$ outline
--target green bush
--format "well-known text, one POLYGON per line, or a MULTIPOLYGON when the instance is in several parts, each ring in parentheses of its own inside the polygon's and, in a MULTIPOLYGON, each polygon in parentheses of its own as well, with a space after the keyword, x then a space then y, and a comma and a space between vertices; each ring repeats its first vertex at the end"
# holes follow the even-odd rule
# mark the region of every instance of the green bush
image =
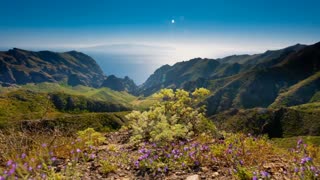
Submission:
POLYGON ((137 142, 145 140, 150 141, 170 141, 181 138, 189 138, 200 133, 205 133, 216 134, 216 128, 211 121, 207 120, 205 116, 205 106, 199 106, 199 103, 210 93, 209 90, 203 88, 199 88, 192 93, 182 90, 163 89, 158 93, 153 96, 159 101, 151 107, 149 111, 140 112, 138 111, 134 111, 126 116, 129 120, 133 133, 131 139, 133 142, 137 142))
POLYGON ((102 133, 97 132, 92 128, 88 128, 82 131, 78 131, 77 134, 79 138, 85 142, 85 145, 91 146, 90 145, 94 146, 98 146, 102 144, 106 139, 103 135, 102 133))

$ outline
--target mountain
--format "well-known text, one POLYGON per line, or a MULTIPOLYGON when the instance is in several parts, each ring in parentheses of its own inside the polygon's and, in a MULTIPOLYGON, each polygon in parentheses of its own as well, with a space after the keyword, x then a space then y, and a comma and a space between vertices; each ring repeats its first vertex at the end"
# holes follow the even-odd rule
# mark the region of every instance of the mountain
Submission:
MULTIPOLYGON (((212 114, 232 108, 243 108, 266 107, 270 106, 277 98, 281 93, 290 90, 290 86, 301 87, 306 87, 301 85, 300 86, 296 85, 309 78, 316 84, 318 83, 317 78, 312 77, 320 71, 320 43, 319 43, 306 47, 296 52, 292 52, 286 55, 273 60, 272 61, 276 62, 262 68, 258 66, 265 63, 264 61, 256 65, 256 67, 248 71, 229 77, 222 83, 218 87, 216 86, 212 95, 207 99, 208 107, 208 114, 212 114)), ((310 96, 309 100, 317 90, 313 89, 310 95, 304 93, 300 93, 300 97, 296 97, 296 100, 310 96)), ((310 88, 318 88, 319 85, 315 85, 310 88)), ((213 80, 210 84, 217 82, 217 80, 213 80)), ((306 103, 309 101, 306 100, 299 103, 306 103)))
POLYGON ((102 71, 94 59, 93 59, 87 55, 80 52, 72 51, 60 53, 45 51, 34 52, 15 48, 8 51, 0 52, 0 82, 4 83, 15 84, 37 83, 46 82, 68 82, 66 83, 73 86, 78 85, 82 85, 96 87, 100 86, 105 77, 102 71))
POLYGON ((118 91, 126 91, 132 94, 134 94, 137 92, 138 88, 138 87, 134 82, 134 81, 127 76, 126 76, 123 78, 119 78, 113 75, 110 75, 104 80, 101 86, 102 87, 107 87, 113 90, 118 91))
POLYGON ((166 65, 155 71, 141 87, 139 92, 144 95, 147 96, 157 91, 162 88, 182 88, 188 90, 192 90, 199 87, 205 87, 211 90, 212 93, 205 102, 208 108, 207 114, 210 115, 233 108, 239 108, 272 107, 276 108, 284 106, 290 106, 302 104, 319 100, 319 96, 320 49, 320 43, 308 46, 299 44, 278 50, 266 51, 265 53, 252 55, 236 55, 230 56, 220 59, 204 59, 198 58, 187 61, 177 63, 172 66, 166 65))
POLYGON ((219 59, 206 59, 198 58, 192 59, 188 61, 179 62, 173 65, 174 66, 165 65, 160 68, 153 73, 141 87, 139 92, 147 96, 157 91, 161 88, 182 88, 189 89, 197 87, 199 85, 204 85, 206 80, 218 79, 231 76, 237 74, 255 69, 260 69, 267 68, 277 63, 277 61, 280 57, 284 57, 290 54, 298 51, 302 49, 307 46, 298 44, 283 49, 271 51, 266 51, 265 53, 252 55, 234 55, 219 59))

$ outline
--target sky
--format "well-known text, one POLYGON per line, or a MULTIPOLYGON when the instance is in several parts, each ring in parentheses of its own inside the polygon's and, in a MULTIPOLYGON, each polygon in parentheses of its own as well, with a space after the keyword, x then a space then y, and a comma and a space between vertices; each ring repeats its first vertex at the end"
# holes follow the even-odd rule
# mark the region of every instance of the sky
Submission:
MULTIPOLYGON (((104 63, 105 59, 101 54, 124 56, 115 60, 119 63, 148 64, 148 76, 158 65, 169 64, 197 57, 217 58, 235 54, 245 54, 259 53, 271 49, 277 49, 296 44, 312 44, 320 41, 320 18, 319 14, 320 0, 314 0, 196 0, 72 0, 0 0, 1 4, 0 29, 0 49, 6 49, 15 47, 33 50, 54 50, 59 51, 76 50, 88 52, 92 56, 100 57, 97 63, 104 63), (131 55, 144 57, 130 59, 131 55)), ((136 81, 142 82, 147 76, 136 81)), ((124 72, 118 75, 122 76, 126 74, 124 72)), ((107 73, 114 73, 110 69, 107 73)))

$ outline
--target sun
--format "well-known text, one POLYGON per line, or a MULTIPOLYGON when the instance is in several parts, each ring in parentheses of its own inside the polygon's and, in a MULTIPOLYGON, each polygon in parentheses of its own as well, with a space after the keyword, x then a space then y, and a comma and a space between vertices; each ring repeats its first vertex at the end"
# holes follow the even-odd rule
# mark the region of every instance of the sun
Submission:
POLYGON ((173 20, 172 18, 171 23, 174 24, 175 22, 174 18, 173 20))

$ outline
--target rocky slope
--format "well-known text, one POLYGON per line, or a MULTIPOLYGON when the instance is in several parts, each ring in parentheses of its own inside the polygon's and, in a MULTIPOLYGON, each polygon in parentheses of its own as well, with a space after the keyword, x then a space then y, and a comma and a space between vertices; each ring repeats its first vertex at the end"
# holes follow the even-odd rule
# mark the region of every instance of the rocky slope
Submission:
POLYGON ((138 88, 138 87, 134 82, 134 81, 127 76, 123 78, 119 78, 113 75, 110 75, 104 80, 101 86, 102 87, 107 87, 113 90, 118 91, 126 91, 132 94, 134 94, 137 92, 138 88))
POLYGON ((0 82, 5 83, 19 84, 49 82, 66 82, 70 85, 83 85, 95 87, 100 86, 104 78, 104 74, 94 59, 82 53, 74 51, 59 53, 44 51, 34 52, 15 48, 5 52, 0 52, 0 82))
POLYGON ((272 105, 272 107, 289 106, 307 103, 315 100, 319 91, 319 82, 317 73, 320 71, 320 43, 315 44, 308 46, 298 44, 283 49, 271 51, 266 51, 265 53, 252 55, 236 55, 227 57, 220 59, 204 59, 198 58, 183 62, 179 62, 172 66, 166 65, 156 70, 140 88, 139 93, 147 96, 157 91, 162 88, 183 88, 188 90, 192 90, 199 87, 205 87, 211 90, 212 94, 206 101, 208 108, 208 116, 232 108, 243 108, 266 107, 272 105))

